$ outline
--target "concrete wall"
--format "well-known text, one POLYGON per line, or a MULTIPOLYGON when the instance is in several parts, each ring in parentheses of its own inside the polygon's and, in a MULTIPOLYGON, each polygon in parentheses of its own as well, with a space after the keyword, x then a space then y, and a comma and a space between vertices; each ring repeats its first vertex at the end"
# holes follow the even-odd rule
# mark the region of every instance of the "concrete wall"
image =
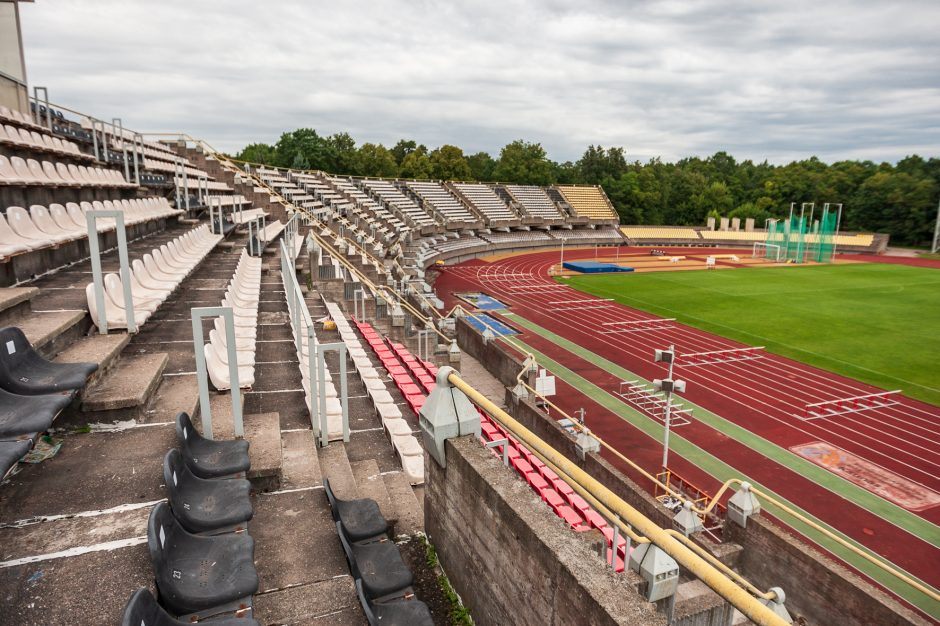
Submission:
POLYGON ((425 527, 447 575, 471 613, 475 623, 481 626, 513 624, 522 626, 643 624, 652 626, 666 624, 666 618, 640 596, 636 589, 643 584, 633 572, 615 575, 591 549, 587 541, 567 528, 518 476, 471 436, 445 442, 446 471, 426 454, 425 527))
POLYGON ((743 546, 738 563, 739 570, 754 583, 764 588, 779 586, 787 593, 787 607, 793 617, 802 617, 807 623, 823 625, 831 624, 892 626, 929 623, 855 574, 797 538, 792 536, 769 520, 759 516, 748 520, 746 529, 726 521, 724 533, 726 538, 743 546))

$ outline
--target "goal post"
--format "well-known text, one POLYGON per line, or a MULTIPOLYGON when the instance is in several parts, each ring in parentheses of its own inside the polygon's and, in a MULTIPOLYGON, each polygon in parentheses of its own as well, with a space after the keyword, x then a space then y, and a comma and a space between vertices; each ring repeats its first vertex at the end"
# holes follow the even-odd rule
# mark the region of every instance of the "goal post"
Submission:
POLYGON ((752 258, 765 258, 776 262, 780 262, 782 257, 782 249, 781 245, 762 242, 755 242, 753 245, 752 258))

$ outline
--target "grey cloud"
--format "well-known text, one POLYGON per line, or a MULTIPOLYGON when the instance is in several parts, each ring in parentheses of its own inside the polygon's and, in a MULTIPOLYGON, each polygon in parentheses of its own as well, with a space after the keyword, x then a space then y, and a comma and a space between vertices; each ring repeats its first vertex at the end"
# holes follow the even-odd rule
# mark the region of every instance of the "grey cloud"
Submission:
POLYGON ((389 1, 331 3, 288 0, 275 3, 89 0, 65 3, 42 2, 21 5, 30 82, 48 86, 56 102, 105 118, 121 116, 128 127, 151 131, 183 131, 230 151, 254 141, 274 142, 282 131, 308 125, 324 133, 347 131, 359 141, 393 143, 403 136, 433 146, 448 143, 496 155, 503 144, 518 138, 541 142, 554 160, 576 160, 588 143, 624 146, 631 158, 680 158, 726 150, 738 157, 779 162, 799 158, 896 160, 911 152, 940 154, 940 46, 933 31, 940 20, 940 4, 933 2, 852 3, 847 0, 763 3, 728 0, 716 2, 660 2, 496 0, 475 2, 389 1))

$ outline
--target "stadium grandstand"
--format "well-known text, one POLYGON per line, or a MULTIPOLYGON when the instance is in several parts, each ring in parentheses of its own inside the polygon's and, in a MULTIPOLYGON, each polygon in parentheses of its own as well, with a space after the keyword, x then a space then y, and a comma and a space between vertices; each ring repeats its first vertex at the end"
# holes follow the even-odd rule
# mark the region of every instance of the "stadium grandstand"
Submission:
MULTIPOLYGON (((714 624, 929 624, 939 619, 935 492, 913 456, 891 464, 826 420, 870 430, 916 418, 925 437, 935 435, 938 407, 842 377, 581 291, 551 277, 572 262, 609 268, 667 256, 705 270, 705 255, 722 255, 723 266, 749 272, 739 257, 773 265, 760 247, 789 245, 796 231, 624 225, 602 187, 377 178, 241 161, 180 130, 156 134, 132 130, 105 111, 77 111, 0 74, 0 599, 0 624, 370 624, 488 624, 714 624), (796 429, 844 446, 796 456, 780 442, 796 429), (856 460, 841 476, 812 461, 827 452, 856 460), (854 467, 870 481, 899 477, 881 492, 848 477, 854 467), (660 438, 673 428, 673 462, 659 462, 660 438), (701 390, 686 398, 672 368, 701 390), (779 397, 786 377, 792 396, 779 397)), ((887 244, 884 234, 832 233, 838 252, 876 252, 887 244)), ((819 248, 827 234, 800 231, 799 243, 819 248)))

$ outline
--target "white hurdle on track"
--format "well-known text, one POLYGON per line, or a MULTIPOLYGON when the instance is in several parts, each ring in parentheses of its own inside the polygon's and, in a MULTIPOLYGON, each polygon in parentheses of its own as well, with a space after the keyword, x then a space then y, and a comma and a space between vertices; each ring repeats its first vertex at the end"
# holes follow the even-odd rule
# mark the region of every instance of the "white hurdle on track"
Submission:
POLYGON ((803 415, 794 415, 805 421, 810 421, 816 419, 858 412, 870 409, 884 408, 899 404, 897 397, 902 390, 894 390, 857 396, 824 401, 809 404, 805 406, 803 415))
POLYGON ((611 330, 601 331, 601 334, 608 334, 632 332, 653 331, 674 328, 674 324, 675 318, 657 318, 653 319, 628 320, 616 322, 610 322, 602 323, 602 326, 620 326, 622 327, 611 330))
MULTIPOLYGON (((647 384, 637 380, 625 380, 620 383, 618 394, 623 400, 653 418, 661 424, 665 424, 665 415, 666 401, 662 393, 656 391, 647 384)), ((670 402, 670 427, 688 425, 692 416, 692 410, 674 402, 670 402)))
POLYGON ((683 354, 678 355, 676 365, 686 367, 715 364, 763 358, 764 354, 758 352, 764 350, 764 346, 751 347, 683 354), (690 358, 692 362, 687 362, 690 358))

